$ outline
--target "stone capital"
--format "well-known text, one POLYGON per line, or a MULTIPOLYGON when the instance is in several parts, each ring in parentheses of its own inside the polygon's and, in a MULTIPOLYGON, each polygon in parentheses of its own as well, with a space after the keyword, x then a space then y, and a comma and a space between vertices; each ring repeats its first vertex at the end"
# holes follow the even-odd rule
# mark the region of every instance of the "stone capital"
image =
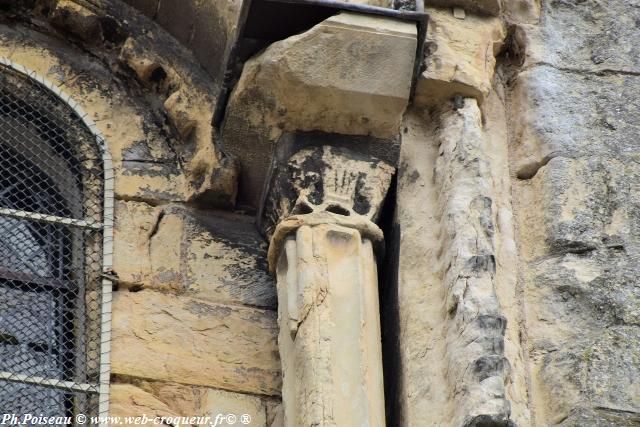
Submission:
POLYGON ((343 148, 327 146, 317 146, 303 149, 292 155, 286 164, 275 170, 268 190, 262 222, 262 230, 272 243, 273 260, 277 255, 276 247, 286 235, 292 233, 302 224, 315 225, 323 223, 334 224, 357 229, 374 242, 381 242, 382 233, 375 223, 378 218, 395 169, 380 159, 343 148))

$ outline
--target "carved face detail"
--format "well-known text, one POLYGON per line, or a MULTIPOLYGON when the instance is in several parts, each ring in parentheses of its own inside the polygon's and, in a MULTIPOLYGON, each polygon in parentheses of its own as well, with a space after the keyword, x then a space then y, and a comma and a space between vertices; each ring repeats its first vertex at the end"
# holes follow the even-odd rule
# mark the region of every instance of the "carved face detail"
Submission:
MULTIPOLYGON (((322 180, 322 187, 323 191, 321 204, 313 203, 309 198, 309 193, 319 191, 314 187, 298 187, 299 195, 291 212, 294 215, 326 211, 343 216, 358 215, 354 210, 355 203, 356 189, 359 180, 365 177, 363 173, 348 170, 336 164, 336 168, 326 170, 330 174, 322 180)), ((306 181, 294 178, 294 182, 298 183, 306 181)), ((299 169, 295 172, 305 172, 299 169)))
POLYGON ((291 215, 300 215, 321 212, 330 212, 334 214, 346 216, 362 216, 372 221, 377 220, 382 203, 387 192, 395 169, 379 159, 342 148, 324 146, 303 149, 292 156, 286 166, 278 173, 274 183, 277 188, 272 188, 269 195, 265 217, 269 223, 267 230, 271 229, 281 220, 291 215))

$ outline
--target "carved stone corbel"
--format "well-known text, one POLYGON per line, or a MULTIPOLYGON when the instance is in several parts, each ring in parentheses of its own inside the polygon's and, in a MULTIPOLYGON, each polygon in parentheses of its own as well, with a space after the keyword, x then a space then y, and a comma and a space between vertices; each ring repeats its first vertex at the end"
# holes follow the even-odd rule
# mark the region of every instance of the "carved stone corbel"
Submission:
POLYGON ((325 146, 301 150, 291 157, 286 167, 275 176, 269 196, 265 220, 266 231, 270 238, 269 258, 270 268, 277 276, 278 297, 279 345, 283 376, 283 402, 286 427, 321 426, 385 426, 380 326, 376 264, 374 246, 383 244, 383 233, 375 223, 395 169, 382 161, 343 149, 325 146))

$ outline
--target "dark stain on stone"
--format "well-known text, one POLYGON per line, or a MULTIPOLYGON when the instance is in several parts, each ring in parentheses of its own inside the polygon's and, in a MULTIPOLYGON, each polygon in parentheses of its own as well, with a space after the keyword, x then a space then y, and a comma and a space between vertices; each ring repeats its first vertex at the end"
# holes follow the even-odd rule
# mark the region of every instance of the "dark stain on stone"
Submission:
POLYGON ((493 254, 489 254, 485 255, 481 255, 473 256, 468 259, 467 264, 472 271, 477 272, 488 272, 494 274, 496 270, 495 258, 493 254))
POLYGON ((420 174, 417 170, 413 170, 409 176, 407 178, 409 182, 409 183, 413 184, 419 179, 421 175, 420 174))
POLYGON ((122 150, 122 155, 123 161, 130 161, 150 160, 152 157, 149 147, 146 140, 138 140, 133 142, 131 146, 122 150))
POLYGON ((190 312, 197 315, 203 315, 219 317, 226 317, 230 315, 233 311, 230 307, 219 305, 210 305, 195 301, 190 301, 185 305, 185 309, 190 312))

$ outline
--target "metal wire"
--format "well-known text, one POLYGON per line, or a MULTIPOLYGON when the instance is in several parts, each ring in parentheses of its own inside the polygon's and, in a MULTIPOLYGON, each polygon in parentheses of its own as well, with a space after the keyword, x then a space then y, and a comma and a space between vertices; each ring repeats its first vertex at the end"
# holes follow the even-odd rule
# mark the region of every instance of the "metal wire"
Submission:
POLYGON ((104 177, 113 175, 104 169, 102 148, 97 143, 96 138, 76 111, 41 83, 0 63, 0 410, 5 413, 51 416, 98 415, 100 391, 104 389, 104 338, 103 309, 105 302, 102 276, 103 268, 104 222, 113 222, 103 218, 104 177))

